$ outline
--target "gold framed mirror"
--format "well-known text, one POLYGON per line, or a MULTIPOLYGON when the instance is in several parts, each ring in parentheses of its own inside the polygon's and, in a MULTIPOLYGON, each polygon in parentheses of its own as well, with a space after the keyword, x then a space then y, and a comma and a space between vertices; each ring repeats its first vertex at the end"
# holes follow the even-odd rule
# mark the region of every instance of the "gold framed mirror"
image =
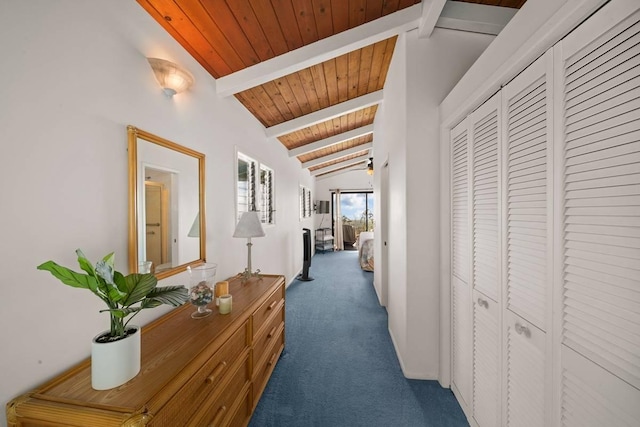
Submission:
POLYGON ((127 127, 128 137, 129 183, 129 272, 140 272, 151 271, 160 279, 185 271, 188 266, 206 262, 205 186, 205 155, 130 125, 127 127))

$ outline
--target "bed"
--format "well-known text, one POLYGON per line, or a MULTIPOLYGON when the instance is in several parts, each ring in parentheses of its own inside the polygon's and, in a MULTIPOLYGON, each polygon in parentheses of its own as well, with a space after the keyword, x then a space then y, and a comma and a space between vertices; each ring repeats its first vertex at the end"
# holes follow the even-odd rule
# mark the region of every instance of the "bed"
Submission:
POLYGON ((359 262, 362 269, 366 271, 374 271, 374 264, 373 239, 374 235, 373 232, 360 232, 358 239, 359 262))

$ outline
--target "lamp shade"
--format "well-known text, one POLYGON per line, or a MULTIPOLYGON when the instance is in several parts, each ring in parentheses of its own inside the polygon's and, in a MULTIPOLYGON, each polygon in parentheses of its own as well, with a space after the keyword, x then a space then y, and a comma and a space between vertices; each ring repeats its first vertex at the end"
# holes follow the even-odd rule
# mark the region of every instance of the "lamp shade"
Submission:
POLYGON ((183 68, 176 64, 166 60, 157 58, 147 58, 147 59, 153 70, 156 78, 158 82, 163 89, 166 95, 170 97, 177 93, 187 90, 194 82, 194 78, 192 74, 183 68))
POLYGON ((262 227, 260 220, 256 211, 249 211, 243 213, 236 227, 234 232, 233 237, 241 238, 264 237, 265 233, 262 227))

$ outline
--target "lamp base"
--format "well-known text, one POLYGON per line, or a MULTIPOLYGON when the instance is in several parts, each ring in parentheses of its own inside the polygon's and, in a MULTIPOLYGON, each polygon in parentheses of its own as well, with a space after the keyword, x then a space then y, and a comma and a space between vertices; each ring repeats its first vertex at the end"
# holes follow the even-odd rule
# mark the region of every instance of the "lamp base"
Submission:
POLYGON ((259 269, 254 272, 251 272, 248 268, 244 268, 246 269, 242 272, 238 274, 242 278, 242 282, 247 282, 250 278, 255 277, 261 279, 262 277, 259 269))

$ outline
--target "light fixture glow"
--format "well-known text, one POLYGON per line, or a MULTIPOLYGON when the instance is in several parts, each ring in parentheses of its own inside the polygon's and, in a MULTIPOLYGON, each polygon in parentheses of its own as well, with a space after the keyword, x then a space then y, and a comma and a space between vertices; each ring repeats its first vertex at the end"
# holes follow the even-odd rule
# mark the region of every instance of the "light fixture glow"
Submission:
POLYGON ((187 90, 194 82, 194 77, 190 72, 176 64, 166 60, 157 58, 147 58, 147 59, 153 70, 157 80, 167 97, 171 97, 176 94, 187 90))
POLYGON ((372 175, 373 175, 374 171, 373 166, 373 158, 369 158, 369 161, 367 169, 367 174, 372 175))

